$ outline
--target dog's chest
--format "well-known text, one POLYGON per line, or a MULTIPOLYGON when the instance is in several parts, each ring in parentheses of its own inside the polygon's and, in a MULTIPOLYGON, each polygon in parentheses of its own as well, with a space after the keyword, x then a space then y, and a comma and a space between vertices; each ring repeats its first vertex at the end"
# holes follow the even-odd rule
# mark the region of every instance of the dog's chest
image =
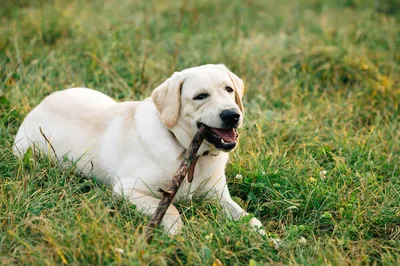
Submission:
POLYGON ((222 167, 222 170, 224 166, 218 168, 218 163, 222 163, 216 158, 208 156, 200 157, 197 162, 194 169, 193 176, 191 182, 188 181, 188 176, 186 176, 180 188, 177 193, 176 198, 177 201, 189 201, 198 196, 202 196, 204 193, 208 192, 203 190, 206 187, 210 188, 213 185, 211 183, 215 182, 215 176, 218 171, 216 170, 222 167))
MULTIPOLYGON (((191 201, 196 193, 199 186, 204 178, 201 174, 200 170, 195 169, 193 179, 190 183, 188 180, 188 175, 186 175, 174 199, 174 202, 179 201, 191 201)), ((176 170, 180 166, 180 162, 176 168, 174 168, 174 172, 169 175, 164 175, 162 182, 158 185, 162 186, 159 188, 166 190, 169 186, 171 183, 174 176, 176 170)))
POLYGON ((198 186, 199 185, 195 182, 188 182, 187 177, 184 178, 186 179, 182 182, 181 186, 178 191, 175 198, 175 201, 190 201, 192 200, 198 186))

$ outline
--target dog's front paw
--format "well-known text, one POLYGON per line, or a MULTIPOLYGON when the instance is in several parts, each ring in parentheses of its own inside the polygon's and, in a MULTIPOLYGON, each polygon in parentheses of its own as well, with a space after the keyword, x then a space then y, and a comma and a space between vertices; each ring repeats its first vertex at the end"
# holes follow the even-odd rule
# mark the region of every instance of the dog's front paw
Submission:
MULTIPOLYGON (((257 219, 253 217, 249 222, 253 229, 257 231, 260 235, 265 236, 267 236, 267 234, 263 228, 262 223, 257 219)), ((267 237, 268 242, 270 246, 277 250, 279 249, 282 243, 282 242, 279 238, 275 237, 267 237)))
POLYGON ((166 232, 171 235, 176 235, 180 233, 182 229, 183 225, 181 224, 176 224, 168 228, 165 228, 166 232))
POLYGON ((180 216, 177 216, 173 218, 169 217, 164 217, 163 221, 162 219, 162 224, 165 232, 171 235, 174 235, 179 234, 183 226, 183 223, 180 216))
POLYGON ((262 235, 266 235, 266 233, 263 229, 263 225, 262 224, 258 219, 253 217, 253 218, 250 219, 249 223, 253 229, 257 231, 258 233, 262 235))

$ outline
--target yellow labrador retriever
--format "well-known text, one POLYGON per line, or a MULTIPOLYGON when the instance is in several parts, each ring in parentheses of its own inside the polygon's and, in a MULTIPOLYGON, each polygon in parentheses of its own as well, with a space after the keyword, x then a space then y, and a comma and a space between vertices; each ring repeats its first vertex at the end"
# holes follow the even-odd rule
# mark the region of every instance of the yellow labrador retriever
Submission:
MULTIPOLYGON (((223 65, 213 65, 209 64, 176 72, 153 91, 151 97, 144 100, 118 103, 109 97, 97 91, 85 88, 74 88, 52 93, 27 115, 15 138, 14 153, 21 156, 33 144, 57 159, 62 163, 64 156, 75 162, 84 175, 94 175, 100 180, 111 184, 115 192, 126 197, 142 212, 152 215, 156 208, 162 195, 156 190, 167 187, 180 163, 183 155, 201 123, 212 128, 199 150, 197 163, 194 169, 194 178, 190 183, 186 178, 176 196, 176 200, 190 200, 194 197, 204 195, 209 198, 217 198, 222 206, 233 219, 237 219, 247 214, 238 204, 231 199, 226 182, 225 167, 228 160, 228 152, 237 146, 237 129, 241 126, 243 119, 243 108, 241 100, 244 89, 243 81, 223 65)), ((178 210, 171 204, 161 224, 171 234, 177 233, 182 226, 182 221, 178 210)), ((258 219, 252 218, 249 223, 257 230, 263 225, 258 219)), ((265 234, 261 228, 260 233, 265 234)))

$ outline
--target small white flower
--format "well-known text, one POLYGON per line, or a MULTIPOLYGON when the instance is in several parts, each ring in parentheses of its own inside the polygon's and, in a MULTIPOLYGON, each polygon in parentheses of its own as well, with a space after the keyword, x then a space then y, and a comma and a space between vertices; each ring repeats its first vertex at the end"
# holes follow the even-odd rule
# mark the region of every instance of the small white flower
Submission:
POLYGON ((323 170, 319 172, 319 175, 321 179, 327 178, 326 177, 327 171, 325 170, 323 170))
POLYGON ((303 237, 301 237, 298 239, 298 243, 301 245, 306 245, 307 244, 307 240, 303 237))
POLYGON ((114 249, 117 253, 124 254, 124 250, 120 248, 114 248, 114 249))
POLYGON ((241 180, 243 177, 241 174, 237 174, 235 177, 235 179, 241 180))
POLYGON ((269 241, 269 245, 271 246, 277 250, 279 249, 282 243, 282 240, 279 238, 272 238, 272 237, 268 239, 269 241))

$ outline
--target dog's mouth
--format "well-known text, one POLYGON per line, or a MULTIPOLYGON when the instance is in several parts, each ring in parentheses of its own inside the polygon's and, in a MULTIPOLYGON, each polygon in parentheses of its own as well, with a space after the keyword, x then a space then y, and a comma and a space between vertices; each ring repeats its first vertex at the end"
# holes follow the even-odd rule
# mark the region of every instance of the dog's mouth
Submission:
MULTIPOLYGON (((207 142, 215 146, 215 148, 225 151, 229 151, 235 148, 237 144, 237 141, 239 136, 236 128, 230 128, 226 129, 209 127, 211 129, 207 131, 207 133, 205 139, 207 142)), ((201 123, 198 123, 199 127, 201 123)))

